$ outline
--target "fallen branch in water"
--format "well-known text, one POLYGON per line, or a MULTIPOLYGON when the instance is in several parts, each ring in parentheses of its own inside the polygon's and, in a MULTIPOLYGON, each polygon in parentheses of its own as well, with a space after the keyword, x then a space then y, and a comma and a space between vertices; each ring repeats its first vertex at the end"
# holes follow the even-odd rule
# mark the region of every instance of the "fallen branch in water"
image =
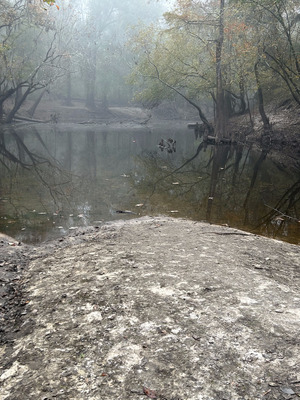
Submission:
POLYGON ((289 216, 290 215, 285 214, 279 210, 270 206, 265 203, 264 204, 265 206, 280 214, 281 216, 287 218, 291 220, 293 220, 300 223, 300 219, 299 221, 297 218, 289 216))
POLYGON ((41 123, 47 123, 52 122, 51 118, 50 120, 40 120, 24 117, 18 116, 14 116, 14 119, 17 120, 32 122, 41 123))

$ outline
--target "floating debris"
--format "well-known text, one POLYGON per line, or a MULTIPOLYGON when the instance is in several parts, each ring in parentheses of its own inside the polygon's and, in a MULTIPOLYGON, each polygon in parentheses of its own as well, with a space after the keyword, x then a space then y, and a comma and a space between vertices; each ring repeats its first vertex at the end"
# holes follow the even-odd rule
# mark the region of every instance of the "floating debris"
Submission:
POLYGON ((165 150, 169 153, 175 153, 176 151, 176 140, 172 139, 173 138, 168 138, 167 140, 162 138, 159 143, 158 146, 162 152, 163 151, 165 150))
POLYGON ((136 216, 136 213, 132 211, 128 210, 116 210, 115 212, 119 214, 135 214, 136 216))

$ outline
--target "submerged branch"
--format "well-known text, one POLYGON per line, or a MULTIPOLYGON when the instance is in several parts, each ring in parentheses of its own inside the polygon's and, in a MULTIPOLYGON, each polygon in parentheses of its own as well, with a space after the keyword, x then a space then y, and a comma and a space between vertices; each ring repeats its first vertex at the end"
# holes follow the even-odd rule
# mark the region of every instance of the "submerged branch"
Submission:
POLYGON ((287 218, 291 220, 293 220, 297 222, 299 222, 299 219, 296 218, 286 214, 277 209, 272 207, 265 203, 264 204, 265 206, 269 208, 273 211, 277 212, 279 214, 283 217, 287 218))
POLYGON ((161 178, 158 179, 153 185, 152 193, 149 195, 147 200, 151 198, 153 195, 156 189, 157 184, 171 176, 183 168, 188 164, 194 160, 199 154, 203 148, 204 144, 205 143, 201 142, 198 147, 196 152, 194 156, 193 156, 182 164, 182 165, 169 173, 161 178))

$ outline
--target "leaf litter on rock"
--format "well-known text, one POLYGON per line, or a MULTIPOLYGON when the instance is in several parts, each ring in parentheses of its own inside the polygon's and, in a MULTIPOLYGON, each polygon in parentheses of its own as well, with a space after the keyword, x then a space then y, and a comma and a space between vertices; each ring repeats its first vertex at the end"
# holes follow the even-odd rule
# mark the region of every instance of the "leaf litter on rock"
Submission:
POLYGON ((157 393, 155 391, 145 387, 143 387, 143 393, 148 397, 152 399, 157 399, 157 393))

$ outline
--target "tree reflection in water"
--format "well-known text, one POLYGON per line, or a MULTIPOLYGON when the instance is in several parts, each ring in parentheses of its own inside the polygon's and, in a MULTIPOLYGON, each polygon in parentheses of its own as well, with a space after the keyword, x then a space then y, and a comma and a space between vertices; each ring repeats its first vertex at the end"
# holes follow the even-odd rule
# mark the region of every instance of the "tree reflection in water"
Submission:
POLYGON ((299 227, 300 223, 299 207, 300 199, 300 180, 294 184, 286 190, 274 207, 270 206, 265 203, 265 206, 271 210, 267 214, 263 216, 261 222, 258 227, 262 228, 270 235, 277 237, 281 236, 288 233, 291 224, 293 226, 295 225, 299 227))
POLYGON ((96 126, 82 127, 71 123, 70 125, 27 126, 0 132, 0 168, 1 172, 0 189, 0 230, 13 236, 20 235, 19 240, 39 241, 49 237, 56 237, 76 226, 89 225, 111 219, 124 218, 123 214, 119 215, 115 210, 129 210, 126 216, 166 214, 227 225, 299 243, 300 232, 299 215, 299 174, 286 169, 282 171, 268 156, 267 151, 259 153, 240 145, 207 145, 182 130, 160 131, 116 131, 96 126), (167 140, 163 152, 158 145, 162 137, 172 138, 173 142, 167 140), (172 146, 176 140, 176 153, 172 146))
MULTIPOLYGON (((62 202, 68 202, 68 194, 72 185, 72 176, 58 162, 55 158, 51 156, 49 149, 37 129, 33 126, 31 127, 29 145, 27 145, 27 140, 28 132, 23 131, 19 126, 18 130, 11 126, 7 126, 0 129, 0 163, 6 172, 2 177, 0 184, 0 188, 1 200, 9 204, 9 214, 5 213, 4 221, 1 225, 2 232, 4 224, 10 224, 18 220, 16 229, 21 229, 22 221, 27 214, 34 211, 28 205, 32 203, 26 201, 32 192, 36 192, 36 196, 40 199, 40 215, 45 214, 49 210, 42 198, 50 196, 52 203, 56 210, 60 210, 62 202), (43 150, 43 156, 40 151, 35 151, 31 149, 32 141, 33 136, 43 150)), ((48 217, 48 223, 45 224, 44 229, 53 229, 52 222, 48 217)))
POLYGON ((268 150, 264 149, 260 153, 253 153, 250 148, 239 145, 223 145, 205 146, 202 142, 198 147, 194 155, 185 161, 178 167, 174 168, 171 159, 167 160, 148 153, 139 158, 139 163, 143 170, 142 174, 144 178, 139 185, 140 192, 147 198, 146 206, 153 211, 160 209, 167 213, 176 212, 178 216, 187 217, 212 223, 225 224, 261 234, 284 239, 289 237, 292 242, 299 243, 300 213, 300 181, 294 182, 291 178, 290 187, 286 189, 287 181, 282 177, 277 180, 276 166, 267 159, 268 150), (265 169, 265 162, 269 163, 265 169), (270 166, 274 169, 270 173, 270 166))

